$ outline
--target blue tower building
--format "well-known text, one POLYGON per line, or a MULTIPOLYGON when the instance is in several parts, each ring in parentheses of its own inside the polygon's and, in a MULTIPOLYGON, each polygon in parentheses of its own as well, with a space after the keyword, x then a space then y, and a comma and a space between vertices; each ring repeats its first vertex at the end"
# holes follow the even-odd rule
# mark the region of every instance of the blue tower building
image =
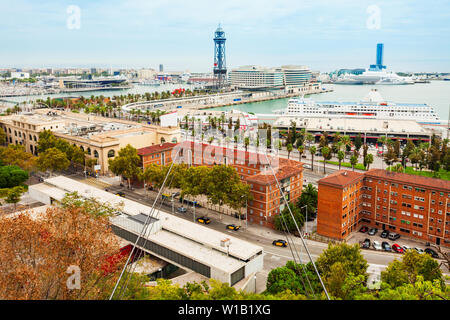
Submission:
POLYGON ((220 23, 215 32, 214 43, 214 66, 213 70, 214 76, 216 80, 216 85, 219 89, 223 87, 225 82, 227 70, 226 68, 225 47, 225 43, 226 39, 224 30, 222 29, 220 23))
POLYGON ((373 71, 379 71, 386 68, 387 67, 383 65, 383 58, 384 44, 382 43, 378 43, 377 46, 376 65, 370 65, 370 70, 373 71))

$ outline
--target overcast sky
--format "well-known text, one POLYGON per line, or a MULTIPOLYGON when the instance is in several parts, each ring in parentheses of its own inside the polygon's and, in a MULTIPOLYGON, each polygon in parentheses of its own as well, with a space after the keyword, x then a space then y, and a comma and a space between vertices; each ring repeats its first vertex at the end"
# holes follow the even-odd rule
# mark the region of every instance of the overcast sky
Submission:
POLYGON ((221 1, 201 0, 70 0, 47 1, 29 0, 0 0, 0 67, 133 67, 137 68, 146 67, 158 68, 160 62, 168 70, 210 71, 213 66, 213 34, 220 22, 227 36, 226 55, 228 68, 252 64, 267 66, 278 66, 286 64, 298 64, 307 65, 314 70, 329 71, 341 68, 367 67, 375 62, 376 44, 382 41, 385 45, 384 63, 393 71, 427 71, 450 72, 450 2, 446 0, 412 1, 396 0, 381 1, 347 0, 225 0, 221 1), (74 10, 68 10, 72 4, 80 9, 79 20, 74 10))

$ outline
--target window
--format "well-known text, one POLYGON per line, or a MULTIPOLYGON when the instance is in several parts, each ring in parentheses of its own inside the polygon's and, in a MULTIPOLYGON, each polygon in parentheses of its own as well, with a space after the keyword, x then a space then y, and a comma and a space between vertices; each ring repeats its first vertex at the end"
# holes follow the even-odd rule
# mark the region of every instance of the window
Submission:
POLYGON ((110 158, 111 158, 115 156, 115 151, 113 150, 109 150, 107 155, 109 159, 110 158))

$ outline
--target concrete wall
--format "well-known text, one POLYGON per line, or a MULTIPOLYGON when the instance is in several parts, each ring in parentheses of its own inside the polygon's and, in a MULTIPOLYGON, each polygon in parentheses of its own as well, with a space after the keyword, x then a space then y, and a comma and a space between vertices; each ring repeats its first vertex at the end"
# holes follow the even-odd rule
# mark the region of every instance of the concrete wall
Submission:
POLYGON ((223 271, 217 269, 213 267, 211 267, 211 271, 210 278, 219 280, 219 281, 228 283, 229 285, 231 282, 231 276, 230 274, 223 271))
POLYGON ((244 277, 246 277, 253 273, 255 273, 262 270, 264 262, 263 259, 264 254, 263 253, 255 257, 246 264, 245 269, 244 277))
POLYGON ((29 196, 34 199, 45 204, 51 204, 50 196, 45 193, 38 190, 32 185, 30 185, 28 190, 29 196))

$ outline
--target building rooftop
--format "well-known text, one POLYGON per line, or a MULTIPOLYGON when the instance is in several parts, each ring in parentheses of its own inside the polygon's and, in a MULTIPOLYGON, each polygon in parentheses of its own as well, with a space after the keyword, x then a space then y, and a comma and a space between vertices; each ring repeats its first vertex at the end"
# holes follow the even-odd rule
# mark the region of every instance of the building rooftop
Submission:
POLYGON ((389 180, 394 180, 395 182, 399 182, 418 186, 425 187, 432 189, 437 189, 442 190, 446 192, 450 192, 450 181, 434 178, 415 175, 404 173, 393 172, 385 170, 379 169, 370 169, 365 175, 369 177, 386 179, 389 180))
POLYGON ((177 144, 173 143, 162 143, 164 144, 155 145, 143 148, 138 149, 137 151, 138 155, 144 156, 146 155, 153 154, 159 152, 173 149, 177 144))
MULTIPOLYGON (((160 224, 161 228, 158 232, 159 225, 152 231, 152 236, 156 237, 164 230, 172 234, 189 242, 194 242, 210 249, 226 253, 227 249, 221 246, 221 239, 230 238, 229 255, 245 261, 253 256, 262 250, 262 248, 246 241, 234 237, 229 235, 203 226, 198 224, 155 209, 152 216, 159 221, 154 220, 153 224, 160 224)), ((142 204, 113 194, 75 180, 62 176, 59 176, 47 179, 43 183, 31 186, 34 188, 42 188, 56 200, 61 200, 64 196, 66 192, 72 192, 77 191, 80 196, 87 198, 95 198, 102 202, 106 202, 113 206, 121 206, 121 212, 129 216, 133 216, 151 213, 151 207, 142 204)), ((135 228, 139 222, 128 218, 127 222, 130 227, 135 228)), ((191 253, 192 248, 183 253, 191 253)), ((123 215, 120 219, 124 219, 123 215)))
POLYGON ((362 173, 352 171, 344 170, 339 170, 323 178, 318 181, 318 184, 324 184, 336 186, 344 188, 346 186, 360 180, 364 177, 364 174, 362 173))

